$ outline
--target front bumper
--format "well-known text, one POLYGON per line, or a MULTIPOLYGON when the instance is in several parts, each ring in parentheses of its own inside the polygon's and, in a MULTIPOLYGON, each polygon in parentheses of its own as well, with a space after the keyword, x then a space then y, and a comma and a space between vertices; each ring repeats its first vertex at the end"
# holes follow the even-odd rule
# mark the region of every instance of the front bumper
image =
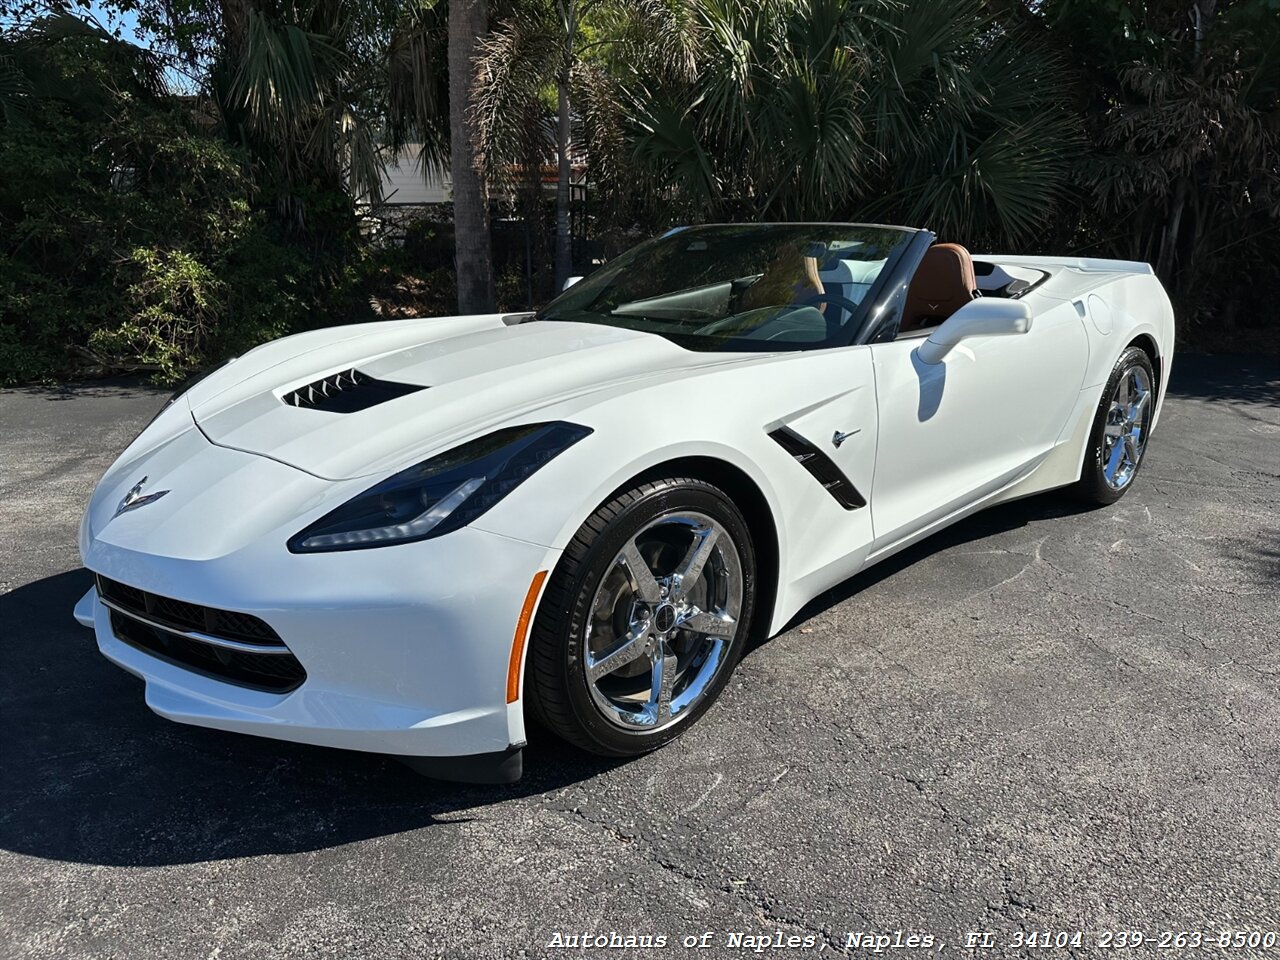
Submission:
POLYGON ((521 702, 507 703, 507 675, 516 624, 534 573, 554 565, 556 554, 544 547, 468 528, 438 539, 382 549, 295 556, 269 538, 220 558, 200 559, 165 557, 89 538, 84 560, 92 572, 160 596, 258 617, 272 627, 307 672, 301 686, 282 694, 239 686, 171 663, 122 640, 112 628, 111 613, 92 589, 76 606, 76 619, 94 628, 99 648, 108 659, 146 681, 146 704, 159 715, 178 722, 298 742, 409 757, 466 758, 497 753, 506 757, 525 740, 521 702))

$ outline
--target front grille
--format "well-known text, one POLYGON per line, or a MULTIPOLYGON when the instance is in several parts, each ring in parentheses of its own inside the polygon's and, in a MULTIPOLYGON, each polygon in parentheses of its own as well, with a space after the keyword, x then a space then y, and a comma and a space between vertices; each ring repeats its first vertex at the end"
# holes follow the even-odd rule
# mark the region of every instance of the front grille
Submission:
POLYGON ((411 393, 426 389, 424 386, 377 379, 350 368, 297 388, 281 397, 287 405, 338 413, 351 413, 366 409, 411 393))
POLYGON ((301 664, 269 625, 253 615, 207 607, 146 592, 101 576, 96 577, 98 594, 109 606, 113 635, 129 645, 186 669, 249 688, 284 694, 298 687, 307 677, 301 664))
POLYGON ((110 618, 113 634, 123 642, 166 661, 201 674, 249 688, 277 693, 285 693, 298 687, 307 677, 298 660, 291 654, 250 653, 216 646, 158 628, 112 609, 110 618))
POLYGON ((130 613, 183 632, 197 632, 232 640, 269 647, 285 647, 284 643, 270 626, 260 619, 247 614, 202 606, 149 593, 98 575, 97 580, 98 595, 130 613))

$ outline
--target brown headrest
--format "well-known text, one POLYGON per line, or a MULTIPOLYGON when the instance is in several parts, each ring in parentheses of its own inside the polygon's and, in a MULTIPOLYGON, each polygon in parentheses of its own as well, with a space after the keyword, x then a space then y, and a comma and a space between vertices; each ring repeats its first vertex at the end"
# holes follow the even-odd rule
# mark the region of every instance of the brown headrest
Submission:
POLYGON ((957 244, 936 244, 928 249, 909 286, 902 327, 903 331, 936 325, 977 296, 977 283, 971 256, 965 248, 957 244))

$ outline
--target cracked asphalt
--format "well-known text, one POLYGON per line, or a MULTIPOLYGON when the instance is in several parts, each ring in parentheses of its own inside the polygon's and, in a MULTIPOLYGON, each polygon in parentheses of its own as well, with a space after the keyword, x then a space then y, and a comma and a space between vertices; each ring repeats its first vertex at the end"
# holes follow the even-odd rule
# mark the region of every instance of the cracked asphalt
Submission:
POLYGON ((969 520, 825 595, 778 637, 749 651, 718 707, 667 750, 626 763, 603 762, 543 740, 528 749, 524 782, 505 788, 435 784, 377 757, 277 743, 175 725, 148 713, 140 682, 105 662, 70 610, 89 583, 74 546, 80 512, 98 476, 160 404, 161 393, 121 383, 0 393, 0 958, 378 958, 681 955, 680 937, 715 932, 705 956, 751 954, 724 946, 728 932, 813 936, 816 950, 846 950, 849 932, 900 931, 934 936, 933 950, 888 950, 893 955, 966 954, 965 931, 990 931, 995 955, 1088 955, 1104 930, 1280 930, 1280 665, 1276 661, 1280 539, 1280 366, 1231 358, 1179 357, 1162 423, 1134 489, 1114 508, 1082 512, 1052 494, 1004 506, 969 520), (553 949, 549 942, 583 932, 667 936, 666 950, 553 949), (1019 931, 1088 931, 1077 950, 1012 948, 1019 931))

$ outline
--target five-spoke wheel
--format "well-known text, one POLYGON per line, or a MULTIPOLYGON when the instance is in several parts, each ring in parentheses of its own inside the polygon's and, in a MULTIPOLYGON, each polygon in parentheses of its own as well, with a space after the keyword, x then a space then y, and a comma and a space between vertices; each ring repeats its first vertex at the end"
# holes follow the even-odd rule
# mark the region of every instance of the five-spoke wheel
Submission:
POLYGON ((1135 474, 1145 448, 1151 415, 1151 377, 1141 365, 1134 364, 1126 370, 1113 391, 1104 431, 1104 442, 1102 454, 1103 472, 1107 482, 1113 489, 1120 490, 1127 486, 1135 474))
POLYGON ((649 731, 680 720, 704 693, 725 664, 725 654, 736 631, 742 603, 742 574, 739 553, 721 523, 702 513, 682 512, 660 517, 644 527, 619 549, 596 591, 583 639, 587 676, 593 700, 605 716, 627 731, 649 731))
POLYGON ((1155 405, 1155 378, 1150 359, 1144 351, 1132 346, 1120 357, 1105 387, 1095 420, 1093 432, 1075 491, 1083 499, 1091 503, 1104 504, 1115 502, 1130 486, 1142 462, 1149 436, 1155 405))
POLYGON ((754 551, 744 518, 726 494, 705 481, 673 478, 643 484, 605 505, 583 525, 551 578, 534 628, 526 685, 533 714, 554 732, 593 752, 618 755, 645 752, 667 741, 717 697, 739 657, 754 604, 755 582, 754 551))

